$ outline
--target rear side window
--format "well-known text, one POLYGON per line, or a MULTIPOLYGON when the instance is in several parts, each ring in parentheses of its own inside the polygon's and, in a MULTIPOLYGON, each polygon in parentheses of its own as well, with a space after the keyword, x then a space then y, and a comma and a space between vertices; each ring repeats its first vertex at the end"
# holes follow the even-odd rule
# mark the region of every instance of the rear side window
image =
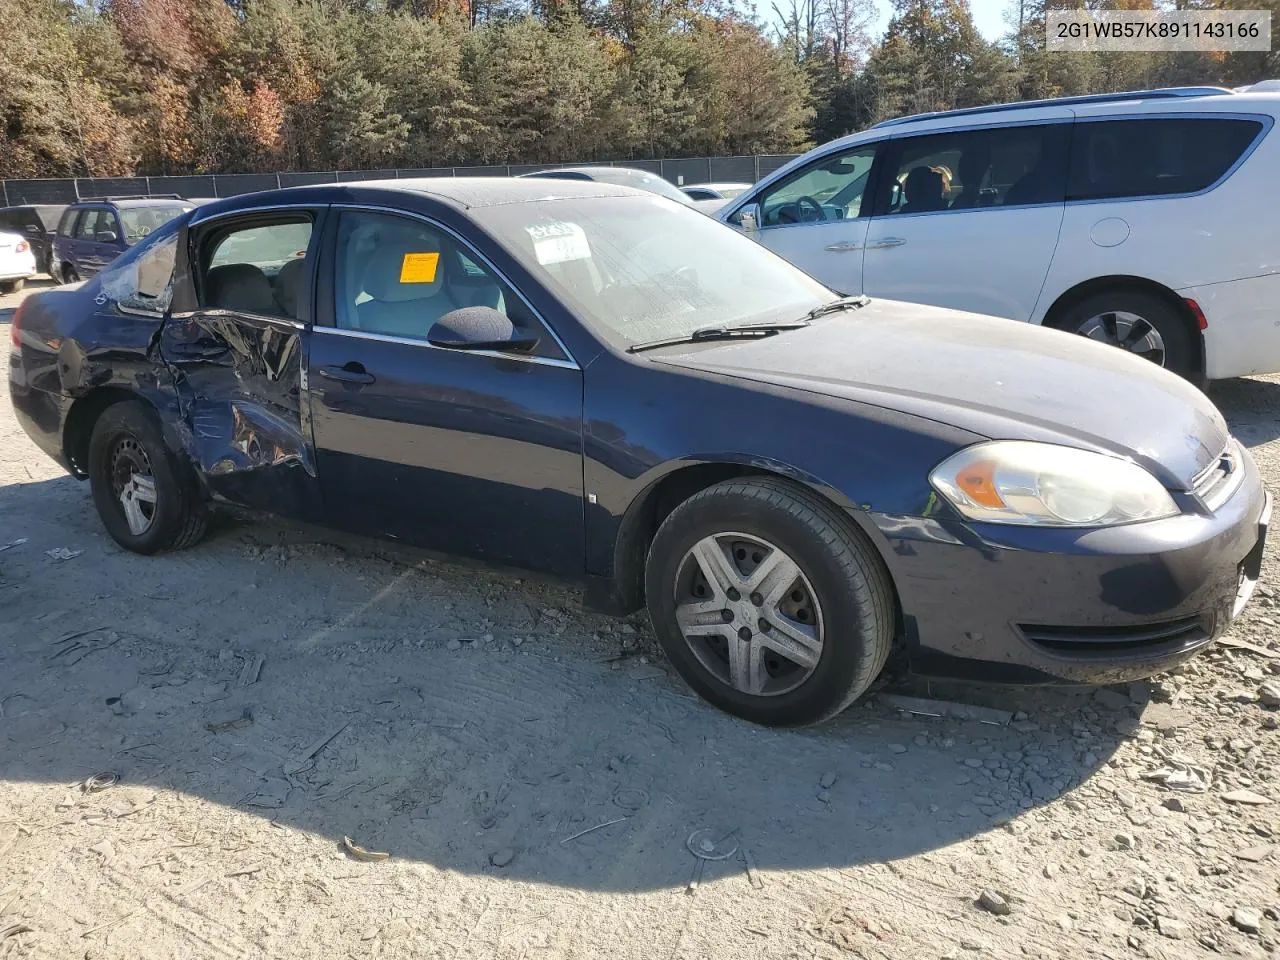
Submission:
POLYGON ((295 320, 300 318, 300 299, 304 280, 305 264, 314 225, 308 216, 296 214, 276 222, 254 224, 215 234, 206 249, 207 257, 199 286, 201 307, 295 320))
POLYGON ((1063 202, 1065 189, 1068 128, 1065 124, 1036 124, 1024 126, 962 131, 893 140, 888 161, 888 180, 881 185, 882 214, 908 214, 996 207, 1009 207, 1063 202))
POLYGON ((70 208, 63 213, 60 219, 57 230, 60 235, 67 236, 71 233, 76 216, 80 211, 74 208, 70 208))
POLYGON ((1078 200, 1186 194, 1201 191, 1219 180, 1243 154, 1263 128, 1256 120, 1197 118, 1152 119, 1078 122, 1074 128, 1067 199, 1078 200))

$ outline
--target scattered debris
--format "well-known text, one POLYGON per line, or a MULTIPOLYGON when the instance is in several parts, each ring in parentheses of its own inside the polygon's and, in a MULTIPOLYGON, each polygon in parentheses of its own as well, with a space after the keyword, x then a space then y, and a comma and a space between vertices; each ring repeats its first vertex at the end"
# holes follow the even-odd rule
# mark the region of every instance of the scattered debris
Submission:
POLYGON ((1255 863, 1264 861, 1273 855, 1278 848, 1276 844, 1258 844, 1237 850, 1234 854, 1235 858, 1255 863))
POLYGON ((254 721, 250 708, 245 707, 240 715, 227 721, 206 723, 205 727, 210 732, 215 733, 227 732, 246 728, 252 725, 254 721))
POLYGON ((972 720, 991 725, 1005 726, 1012 720, 1013 712, 955 702, 890 694, 880 694, 879 699, 886 706, 916 715, 967 720, 972 720))
POLYGON ((119 782, 119 776, 114 773, 109 772, 96 774, 87 778, 79 784, 82 793, 94 793, 102 791, 114 786, 119 782))
POLYGON ((624 816, 598 824, 574 834, 561 840, 560 843, 564 844, 590 833, 608 826, 625 821, 630 818, 624 816))
POLYGON ((1218 640, 1219 644, 1225 646, 1246 651, 1260 655, 1267 658, 1280 658, 1280 651, 1275 651, 1249 642, 1228 637, 1223 637, 1218 640))
POLYGON ((1157 930, 1162 936, 1172 939, 1183 939, 1187 933, 1187 925, 1184 921, 1164 916, 1157 916, 1155 922, 1157 930))
POLYGON ((45 551, 45 555, 55 562, 61 562, 76 558, 84 553, 84 550, 73 550, 63 547, 59 547, 45 551))
POLYGON ((690 834, 686 841, 686 846, 693 855, 702 860, 724 860, 734 855, 740 846, 736 835, 736 829, 725 834, 717 839, 712 831, 705 829, 701 829, 690 834))
POLYGON ((983 890, 976 901, 977 906, 993 915, 1006 916, 1012 912, 1012 908, 1006 898, 994 890, 983 890))
POLYGON ((489 857, 490 864, 496 867, 501 868, 508 866, 515 859, 516 851, 510 847, 503 847, 492 853, 489 857))
POLYGON ((1272 707, 1280 707, 1280 680, 1269 680, 1262 683, 1259 687, 1257 693, 1258 700, 1263 706, 1272 707))
POLYGON ((0 546, 0 552, 2 552, 15 547, 20 546, 28 542, 29 538, 19 538, 0 546))
POLYGON ((223 874, 227 878, 234 878, 244 876, 249 876, 260 872, 263 868, 263 864, 259 864, 251 866, 237 869, 223 874))
POLYGON ((837 775, 833 772, 830 771, 823 774, 819 781, 820 788, 826 790, 831 788, 835 783, 837 779, 837 775))
POLYGON ((263 653, 257 653, 251 659, 246 661, 238 679, 238 686, 245 687, 257 682, 267 656, 263 653))
POLYGON ((1254 934, 1258 933, 1261 927, 1262 915, 1260 910, 1250 907, 1241 906, 1235 909, 1231 918, 1232 922, 1236 927, 1244 932, 1254 934))
POLYGON ((119 641, 120 635, 114 631, 97 637, 91 636, 107 629, 100 626, 63 636, 51 642, 55 646, 66 645, 48 657, 47 661, 51 662, 61 659, 66 665, 74 665, 92 653, 111 646, 119 641))
POLYGON ((1245 789, 1239 789, 1228 792, 1222 795, 1222 799, 1228 802, 1245 805, 1263 805, 1270 804, 1272 801, 1268 798, 1252 791, 1245 789))
POLYGON ((1172 796, 1162 800, 1162 806, 1167 809, 1174 812, 1184 813, 1188 812, 1188 808, 1182 798, 1176 796, 1172 796))
POLYGON ((359 846, 348 837, 344 835, 341 845, 345 852, 353 859, 364 862, 375 862, 387 860, 390 856, 389 852, 377 851, 372 851, 359 846))
POLYGON ((35 929, 24 923, 18 922, 0 928, 0 941, 25 933, 34 932, 35 929))
POLYGON ((612 798, 614 805, 631 812, 638 811, 650 802, 650 796, 644 789, 620 787, 614 791, 612 798))
POLYGON ((1211 775, 1208 769, 1194 764, 1178 756, 1167 756, 1162 766, 1141 774, 1141 779, 1159 783, 1169 788, 1188 792, 1203 793, 1208 791, 1211 780, 1211 775))
POLYGON ((286 776, 292 776, 302 771, 314 756, 349 726, 348 720, 294 755, 283 764, 283 771, 286 776))
POLYGON ((740 850, 748 878, 749 884, 756 889, 763 889, 763 883, 754 860, 749 850, 744 846, 740 850))

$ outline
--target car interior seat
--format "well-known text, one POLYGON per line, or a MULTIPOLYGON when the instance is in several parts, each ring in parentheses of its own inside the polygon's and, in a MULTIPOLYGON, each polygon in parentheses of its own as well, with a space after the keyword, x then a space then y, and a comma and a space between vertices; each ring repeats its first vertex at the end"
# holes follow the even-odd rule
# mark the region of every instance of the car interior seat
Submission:
POLYGON ((207 308, 221 309, 272 316, 279 315, 279 305, 274 295, 271 283, 261 269, 254 265, 245 263, 234 263, 219 266, 209 270, 205 278, 203 304, 207 308))

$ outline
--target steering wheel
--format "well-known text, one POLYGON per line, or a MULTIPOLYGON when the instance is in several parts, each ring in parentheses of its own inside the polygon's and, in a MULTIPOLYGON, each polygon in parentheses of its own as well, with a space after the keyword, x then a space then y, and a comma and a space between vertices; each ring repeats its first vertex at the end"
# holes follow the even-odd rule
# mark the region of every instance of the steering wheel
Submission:
POLYGON ((778 222, 785 223, 798 223, 821 222, 827 219, 826 211, 818 201, 812 197, 806 195, 786 204, 778 209, 776 216, 778 222))

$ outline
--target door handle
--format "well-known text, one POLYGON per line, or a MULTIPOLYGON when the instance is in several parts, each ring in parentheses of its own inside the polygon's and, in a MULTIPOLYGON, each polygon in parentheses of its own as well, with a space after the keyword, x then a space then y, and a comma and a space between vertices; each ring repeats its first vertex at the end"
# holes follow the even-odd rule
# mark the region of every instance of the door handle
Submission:
POLYGON ((876 249, 889 248, 901 246, 907 242, 906 239, 897 237, 888 237, 881 240, 867 244, 867 249, 876 249))
POLYGON ((827 245, 824 249, 830 252, 848 252, 860 250, 862 245, 851 241, 842 241, 827 245))
POLYGON ((366 372, 362 364, 355 362, 350 362, 342 366, 324 366, 319 369, 319 374, 326 378, 347 383, 360 384, 373 384, 376 379, 373 375, 366 372))

